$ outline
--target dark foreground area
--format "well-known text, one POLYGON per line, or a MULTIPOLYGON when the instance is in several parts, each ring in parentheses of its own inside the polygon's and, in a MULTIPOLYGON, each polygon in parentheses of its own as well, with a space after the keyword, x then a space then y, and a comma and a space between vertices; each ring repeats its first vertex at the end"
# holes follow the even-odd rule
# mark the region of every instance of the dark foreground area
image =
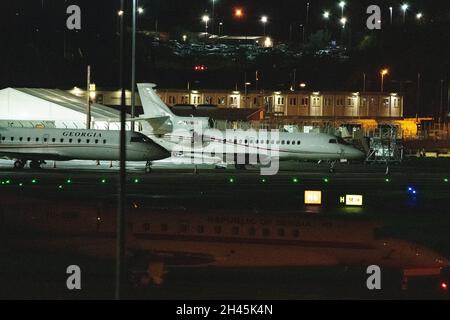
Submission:
MULTIPOLYGON (((148 176, 137 170, 131 170, 128 179, 128 203, 133 206, 144 206, 150 210, 185 210, 186 214, 219 210, 236 216, 242 213, 310 216, 314 217, 333 216, 344 219, 369 219, 381 222, 390 236, 427 246, 450 259, 450 187, 448 166, 418 163, 392 169, 390 176, 384 176, 383 167, 345 166, 338 173, 330 174, 314 165, 304 172, 285 170, 274 176, 260 176, 256 170, 241 171, 231 170, 205 170, 195 174, 189 171, 156 170, 148 176), (322 190, 322 205, 309 205, 304 203, 304 190, 322 190), (349 206, 340 202, 345 194, 363 195, 363 206, 349 206)), ((410 283, 410 291, 400 290, 400 276, 396 270, 387 270, 383 275, 382 290, 369 291, 365 286, 366 270, 361 267, 336 266, 332 267, 238 268, 170 268, 162 286, 136 287, 130 283, 126 289, 125 298, 153 299, 306 299, 375 298, 379 299, 402 298, 448 298, 445 290, 440 290, 435 279, 419 279, 410 283)), ((69 252, 58 252, 10 247, 3 236, 0 248, 0 298, 51 299, 69 298, 108 299, 114 296, 114 260, 75 255, 69 252), (82 291, 69 291, 66 287, 66 267, 73 264, 79 265, 83 271, 82 291)), ((25 202, 29 199, 40 199, 41 203, 95 203, 116 204, 117 172, 109 170, 92 171, 69 168, 16 172, 5 168, 0 175, 2 200, 7 202, 13 198, 25 202)))

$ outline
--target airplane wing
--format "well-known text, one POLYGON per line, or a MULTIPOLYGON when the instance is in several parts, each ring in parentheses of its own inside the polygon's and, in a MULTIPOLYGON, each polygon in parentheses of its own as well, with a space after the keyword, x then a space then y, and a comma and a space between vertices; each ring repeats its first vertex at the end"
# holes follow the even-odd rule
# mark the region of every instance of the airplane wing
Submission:
MULTIPOLYGON (((128 122, 132 121, 139 122, 143 122, 148 123, 152 130, 152 133, 157 134, 163 134, 168 133, 172 131, 172 126, 168 124, 167 125, 167 120, 169 120, 170 116, 159 116, 157 117, 144 117, 130 118, 126 118, 127 123, 128 122)), ((120 119, 116 118, 110 118, 106 119, 109 122, 120 122, 120 119)))

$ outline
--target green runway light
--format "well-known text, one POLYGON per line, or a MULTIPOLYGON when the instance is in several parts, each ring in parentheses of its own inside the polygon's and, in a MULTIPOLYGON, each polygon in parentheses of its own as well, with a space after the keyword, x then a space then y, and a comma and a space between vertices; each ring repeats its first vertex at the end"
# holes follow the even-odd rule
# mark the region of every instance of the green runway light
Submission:
POLYGON ((295 176, 292 180, 293 183, 298 183, 299 181, 300 180, 296 177, 295 176))
POLYGON ((234 178, 229 178, 229 182, 232 183, 236 182, 235 181, 234 178))
POLYGON ((103 184, 105 184, 107 182, 106 179, 102 179, 101 182, 103 184))
POLYGON ((63 189, 63 185, 59 185, 58 187, 59 189, 63 189))
POLYGON ((444 178, 444 182, 446 182, 446 183, 450 180, 448 178, 444 178))
POLYGON ((0 183, 3 185, 6 183, 3 181, 0 183))
POLYGON ((19 183, 19 186, 22 187, 23 185, 23 183, 19 183))
POLYGON ((391 179, 387 178, 386 177, 385 182, 389 183, 387 182, 390 182, 390 180, 391 179))
POLYGON ((326 184, 327 182, 328 184, 329 180, 328 178, 324 178, 323 180, 326 184))
POLYGON ((6 184, 10 184, 12 182, 10 180, 6 180, 6 184))
POLYGON ((36 178, 35 180, 34 178, 31 182, 32 184, 36 184, 37 182, 36 178))
POLYGON ((262 183, 265 183, 266 181, 265 177, 264 179, 263 177, 261 180, 262 183))
POLYGON ((136 184, 140 182, 141 181, 137 178, 135 178, 134 180, 134 184, 135 182, 136 184))
POLYGON ((67 179, 66 182, 67 184, 71 184, 72 182, 72 180, 71 179, 67 179))

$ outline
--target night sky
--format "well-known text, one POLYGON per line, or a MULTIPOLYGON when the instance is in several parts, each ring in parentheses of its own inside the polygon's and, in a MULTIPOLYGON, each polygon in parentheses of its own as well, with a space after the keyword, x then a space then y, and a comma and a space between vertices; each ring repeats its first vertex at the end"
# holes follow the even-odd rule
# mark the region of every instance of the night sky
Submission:
MULTIPOLYGON (((84 84, 85 65, 93 65, 93 77, 98 87, 111 88, 118 86, 118 16, 119 0, 3 0, 0 6, 0 36, 1 40, 0 88, 11 86, 50 87, 67 88, 84 84), (69 4, 78 4, 82 10, 82 30, 78 32, 65 29, 66 9, 69 4)), ((392 72, 386 83, 387 88, 398 91, 402 85, 404 91, 409 92, 412 106, 415 97, 417 73, 420 72, 423 82, 423 99, 433 99, 433 109, 437 103, 440 79, 444 80, 447 86, 450 70, 450 1, 410 0, 406 26, 402 24, 401 1, 348 0, 344 15, 349 19, 348 28, 352 45, 357 47, 358 42, 366 35, 374 33, 378 40, 377 46, 372 50, 363 54, 354 53, 346 64, 323 69, 321 61, 296 66, 298 73, 313 84, 314 89, 325 90, 360 90, 360 79, 363 72, 368 73, 368 86, 378 87, 378 71, 380 67, 389 66, 392 72), (386 28, 381 31, 370 31, 365 28, 365 8, 370 4, 381 5, 386 28), (391 29, 387 26, 389 19, 389 5, 394 7, 393 17, 395 28, 391 29), (424 12, 424 20, 419 24, 414 18, 418 11, 424 12)), ((340 31, 338 21, 341 13, 336 1, 323 0, 308 1, 304 0, 254 1, 216 0, 215 12, 216 22, 223 21, 226 34, 242 35, 262 34, 262 27, 259 19, 262 13, 270 17, 266 32, 279 41, 301 41, 300 24, 306 23, 306 2, 310 3, 308 35, 324 27, 324 21, 321 15, 324 10, 329 10, 332 16, 328 25, 337 39, 340 31), (235 7, 244 8, 245 17, 237 22, 232 14, 235 7)), ((173 34, 185 31, 200 32, 205 29, 200 17, 207 11, 211 16, 212 4, 210 0, 183 1, 179 0, 140 0, 139 5, 145 8, 145 14, 139 17, 139 30, 154 30, 157 21, 158 30, 173 34)), ((184 81, 189 78, 189 74, 177 77, 177 70, 159 66, 155 63, 149 67, 146 58, 152 60, 152 52, 148 52, 138 44, 138 81, 154 81, 166 87, 184 87, 184 81)), ((224 81, 228 89, 236 81, 224 81)), ((125 15, 126 23, 131 24, 131 16, 125 15)), ((126 51, 130 50, 128 37, 126 51)), ((131 0, 126 0, 127 5, 131 5, 131 0)))

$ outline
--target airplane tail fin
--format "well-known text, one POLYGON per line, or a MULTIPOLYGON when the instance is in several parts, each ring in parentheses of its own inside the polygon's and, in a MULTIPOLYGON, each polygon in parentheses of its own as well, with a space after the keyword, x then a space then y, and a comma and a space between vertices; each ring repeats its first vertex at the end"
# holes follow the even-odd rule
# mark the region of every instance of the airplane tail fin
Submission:
POLYGON ((167 116, 171 118, 175 116, 169 108, 160 98, 155 91, 156 84, 150 83, 139 83, 137 85, 141 101, 144 111, 144 113, 142 117, 147 118, 155 118, 160 117, 167 116))

